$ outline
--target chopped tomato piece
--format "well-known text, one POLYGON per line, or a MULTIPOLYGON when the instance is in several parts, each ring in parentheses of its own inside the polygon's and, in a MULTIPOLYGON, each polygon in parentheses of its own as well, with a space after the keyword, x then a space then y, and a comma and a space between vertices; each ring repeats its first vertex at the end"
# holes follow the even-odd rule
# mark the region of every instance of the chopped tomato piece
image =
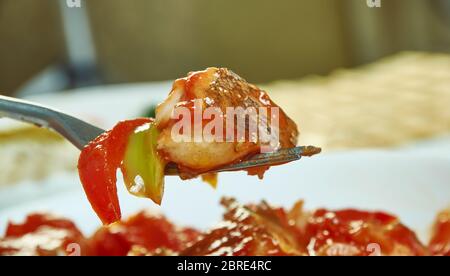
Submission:
POLYGON ((110 224, 121 219, 121 211, 117 194, 116 179, 116 173, 122 162, 129 137, 139 126, 153 121, 147 118, 141 118, 133 120, 119 122, 112 130, 106 132, 98 137, 83 149, 78 162, 78 169, 81 182, 91 206, 104 224, 110 224))

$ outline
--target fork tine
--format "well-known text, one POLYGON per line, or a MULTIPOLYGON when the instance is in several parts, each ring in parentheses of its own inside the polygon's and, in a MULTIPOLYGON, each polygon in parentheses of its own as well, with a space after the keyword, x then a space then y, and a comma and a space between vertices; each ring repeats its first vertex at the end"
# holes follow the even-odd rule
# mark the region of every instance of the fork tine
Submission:
MULTIPOLYGON (((275 152, 259 154, 254 156, 247 160, 234 164, 215 170, 208 172, 218 172, 233 171, 256 167, 263 166, 272 166, 279 165, 290 162, 298 160, 303 156, 311 156, 320 153, 322 149, 312 146, 303 146, 299 147, 284 149, 275 152)), ((167 175, 177 175, 179 170, 174 166, 167 166, 165 173, 167 175)))
POLYGON ((6 117, 25 122, 34 124, 38 126, 52 129, 60 134, 64 137, 79 149, 81 150, 92 140, 106 131, 74 117, 51 108, 34 103, 15 98, 0 95, 0 117, 6 117))
POLYGON ((284 149, 275 152, 259 154, 247 160, 216 170, 217 172, 226 171, 230 171, 239 170, 256 167, 263 166, 272 166, 279 165, 301 159, 302 156, 311 156, 320 153, 321 149, 316 147, 310 146, 304 147, 299 147, 284 149))

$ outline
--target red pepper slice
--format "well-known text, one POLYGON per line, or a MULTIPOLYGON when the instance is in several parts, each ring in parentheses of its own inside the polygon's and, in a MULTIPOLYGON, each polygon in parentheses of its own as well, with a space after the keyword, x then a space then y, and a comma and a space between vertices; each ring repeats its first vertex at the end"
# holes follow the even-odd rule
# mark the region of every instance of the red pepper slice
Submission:
POLYGON ((116 180, 117 182, 116 174, 117 170, 121 164, 123 159, 128 139, 135 129, 142 125, 154 121, 149 118, 139 118, 139 119, 123 121, 118 123, 113 129, 102 134, 87 145, 82 151, 79 158, 78 165, 79 176, 88 199, 93 209, 101 220, 103 224, 111 224, 121 219, 121 212, 117 193, 116 180))

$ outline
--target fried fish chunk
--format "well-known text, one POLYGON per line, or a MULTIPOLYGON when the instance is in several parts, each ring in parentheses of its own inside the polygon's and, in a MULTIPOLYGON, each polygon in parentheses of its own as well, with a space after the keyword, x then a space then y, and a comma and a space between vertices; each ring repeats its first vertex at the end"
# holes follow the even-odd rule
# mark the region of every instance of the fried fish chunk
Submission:
MULTIPOLYGON (((177 164, 183 178, 189 178, 226 165, 238 162, 261 151, 261 146, 268 142, 261 139, 250 139, 251 135, 256 136, 256 132, 252 131, 251 124, 260 122, 259 127, 267 125, 270 129, 273 108, 277 108, 279 125, 278 129, 271 129, 269 135, 277 135, 278 140, 276 145, 272 145, 273 150, 295 147, 297 143, 298 131, 296 124, 270 99, 266 92, 253 85, 226 68, 207 68, 207 70, 189 73, 187 77, 176 80, 166 101, 159 105, 156 110, 156 123, 161 132, 158 141, 158 149, 167 161, 177 164), (202 131, 202 141, 195 141, 194 132, 180 134, 186 135, 190 142, 179 142, 174 140, 173 133, 173 127, 180 120, 172 118, 174 108, 184 107, 191 111, 191 130, 199 129, 204 130, 205 125, 212 120, 219 120, 223 127, 209 132, 202 131), (211 116, 197 121, 193 120, 196 111, 208 109, 218 111, 214 114, 223 114, 218 118, 211 116), (248 116, 243 122, 238 120, 239 113, 230 113, 230 106, 234 111, 238 109, 250 112, 243 115, 254 114, 249 111, 256 111, 257 116, 252 117, 248 116), (244 137, 235 131, 240 128, 245 129, 244 137), (269 111, 263 114, 259 108, 265 108, 269 111), (218 134, 222 135, 222 140, 215 139, 218 134), (231 127, 234 131, 226 132, 227 127, 231 127), (246 138, 241 141, 237 138, 246 138)), ((259 170, 248 171, 252 174, 258 174, 261 178, 267 167, 259 170)))

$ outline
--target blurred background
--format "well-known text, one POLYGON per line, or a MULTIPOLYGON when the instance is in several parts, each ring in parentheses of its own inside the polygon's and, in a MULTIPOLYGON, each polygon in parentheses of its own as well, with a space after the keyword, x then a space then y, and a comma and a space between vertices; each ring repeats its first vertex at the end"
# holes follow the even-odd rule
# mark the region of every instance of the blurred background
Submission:
POLYGON ((4 94, 16 94, 27 88, 27 84, 43 73, 58 69, 70 71, 68 77, 79 79, 57 80, 45 87, 28 88, 30 93, 43 92, 64 86, 68 88, 85 84, 104 83, 142 82, 175 79, 189 71, 202 69, 208 66, 223 66, 231 68, 253 82, 263 83, 281 79, 298 78, 311 74, 325 75, 337 68, 352 67, 374 61, 384 56, 406 50, 448 52, 450 43, 450 3, 446 0, 397 0, 381 1, 381 8, 369 8, 366 0, 346 0, 342 1, 318 0, 283 0, 275 2, 270 0, 222 1, 194 0, 185 1, 173 0, 132 0, 128 1, 112 0, 81 1, 81 8, 69 8, 65 0, 0 0, 0 91, 4 94), (96 70, 83 73, 77 72, 80 67, 96 70))
MULTIPOLYGON (((211 66, 228 67, 251 82, 261 85, 272 97, 299 125, 301 131, 300 144, 322 145, 325 153, 339 150, 380 148, 386 151, 411 147, 450 155, 450 24, 450 0, 380 0, 381 7, 374 6, 378 1, 354 0, 226 0, 126 0, 0 0, 0 94, 26 98, 62 109, 103 127, 111 127, 117 120, 151 114, 154 107, 169 92, 173 79, 183 76, 188 72, 211 66)), ((50 185, 43 179, 60 172, 74 173, 78 151, 52 132, 0 119, 0 187, 8 187, 8 193, 0 191, 0 208, 12 205, 18 198, 11 196, 13 188, 24 200, 46 191, 15 184, 42 180, 40 186, 50 185)))

